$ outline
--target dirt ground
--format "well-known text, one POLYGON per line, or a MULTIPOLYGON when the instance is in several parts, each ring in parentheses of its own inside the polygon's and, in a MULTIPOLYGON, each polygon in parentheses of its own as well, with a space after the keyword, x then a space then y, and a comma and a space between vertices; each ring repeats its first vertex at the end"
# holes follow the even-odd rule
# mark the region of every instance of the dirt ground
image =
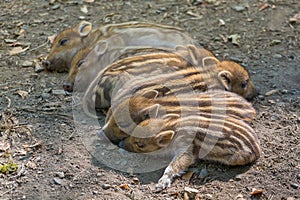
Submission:
POLYGON ((101 0, 90 3, 87 1, 1 0, 0 23, 0 142, 0 162, 1 166, 0 183, 0 199, 6 200, 13 199, 132 199, 189 199, 225 199, 270 199, 300 199, 300 38, 300 19, 292 19, 300 10, 300 0, 197 0, 159 1, 117 0, 109 2, 101 0), (145 21, 178 26, 184 29, 203 46, 215 53, 219 59, 233 59, 245 65, 261 94, 253 102, 258 113, 252 125, 259 135, 263 153, 260 159, 253 165, 242 167, 230 167, 208 162, 199 162, 191 167, 187 176, 176 179, 170 188, 159 193, 153 192, 153 187, 163 173, 163 169, 144 174, 126 173, 106 167, 89 153, 76 129, 72 115, 72 98, 63 93, 62 88, 66 73, 52 73, 39 70, 40 58, 46 56, 50 49, 48 37, 78 23, 82 19, 92 22, 96 27, 104 24, 131 21, 145 21), (8 163, 16 163, 19 169, 4 170, 3 166, 8 163), (197 190, 191 193, 189 188, 197 190), (236 36, 240 37, 236 43, 236 36))

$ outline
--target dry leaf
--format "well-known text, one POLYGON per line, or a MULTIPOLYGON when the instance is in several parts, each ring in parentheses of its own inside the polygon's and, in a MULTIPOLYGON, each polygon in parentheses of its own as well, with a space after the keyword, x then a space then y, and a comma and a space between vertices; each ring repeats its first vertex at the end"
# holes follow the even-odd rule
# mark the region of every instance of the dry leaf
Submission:
POLYGON ((300 22, 300 13, 297 14, 293 16, 293 17, 288 20, 291 22, 300 22))
POLYGON ((191 171, 186 173, 182 176, 182 179, 189 181, 193 175, 195 173, 191 171))
POLYGON ((123 189, 130 190, 130 186, 129 188, 128 184, 122 184, 118 186, 119 188, 123 189))
POLYGON ((5 143, 0 142, 0 151, 6 152, 4 151, 6 151, 10 148, 10 144, 7 142, 3 142, 5 143))
POLYGON ((270 5, 266 3, 262 3, 264 4, 261 4, 257 7, 259 7, 259 11, 262 11, 270 7, 270 5))
POLYGON ((28 98, 27 97, 29 93, 25 91, 20 90, 16 92, 19 96, 20 95, 22 99, 28 98))
POLYGON ((53 43, 57 35, 55 34, 50 36, 49 35, 48 39, 50 43, 50 44, 54 44, 53 43))
POLYGON ((88 13, 88 10, 86 5, 84 5, 80 8, 81 12, 82 12, 86 14, 88 13))
POLYGON ((24 48, 24 49, 21 47, 14 47, 9 53, 10 56, 13 56, 26 51, 30 48, 28 47, 24 48))
POLYGON ((133 179, 133 183, 136 184, 138 184, 139 183, 139 179, 135 177, 133 179))
POLYGON ((240 42, 239 44, 240 41, 239 41, 241 37, 241 36, 237 34, 232 34, 234 35, 231 35, 227 38, 231 39, 232 44, 237 45, 239 46, 240 42))
POLYGON ((251 193, 249 194, 254 195, 260 195, 264 192, 263 191, 262 189, 257 189, 253 188, 251 193))

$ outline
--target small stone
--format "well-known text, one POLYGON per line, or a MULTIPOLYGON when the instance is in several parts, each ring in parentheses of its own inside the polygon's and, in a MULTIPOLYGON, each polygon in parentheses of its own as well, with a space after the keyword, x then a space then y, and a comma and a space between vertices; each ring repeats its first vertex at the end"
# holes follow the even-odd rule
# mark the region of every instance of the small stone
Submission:
POLYGON ((48 93, 42 93, 41 96, 43 99, 47 99, 50 98, 51 95, 48 93))
POLYGON ((37 64, 36 62, 34 71, 37 73, 44 71, 45 69, 43 66, 38 63, 37 64))
POLYGON ((206 168, 202 168, 204 169, 201 169, 200 174, 200 178, 203 178, 207 177, 208 173, 207 169, 206 168))
POLYGON ((295 198, 291 197, 287 197, 287 199, 285 200, 295 200, 295 198))
MULTIPOLYGON (((299 179, 300 179, 300 174, 297 174, 296 178, 299 179)), ((300 121, 300 118, 299 119, 300 121)))
POLYGON ((56 175, 60 178, 64 178, 65 176, 64 172, 56 172, 56 175))
POLYGON ((277 121, 279 118, 277 116, 273 115, 270 117, 271 121, 277 121))
POLYGON ((230 56, 229 58, 232 62, 233 61, 240 63, 242 62, 242 59, 239 58, 234 56, 230 56))
POLYGON ((267 101, 271 104, 275 104, 276 102, 274 100, 270 99, 267 101))
POLYGON ((66 94, 65 90, 52 90, 52 94, 57 95, 65 95, 66 94))
POLYGON ((93 191, 93 194, 96 195, 98 194, 98 191, 93 191))
POLYGON ((14 43, 18 41, 14 39, 13 39, 4 39, 4 42, 7 43, 14 43))
POLYGON ((105 191, 106 190, 110 188, 112 186, 108 184, 103 184, 102 187, 105 191))
POLYGON ((265 98, 265 96, 263 95, 258 95, 258 97, 260 100, 264 100, 265 98))
POLYGON ((244 175, 238 174, 240 175, 235 176, 234 180, 238 181, 242 180, 243 176, 244 175))
POLYGON ((22 65, 22 67, 23 67, 27 68, 25 67, 30 67, 34 64, 33 63, 32 61, 24 61, 22 65))
POLYGON ((291 183, 290 186, 294 189, 298 189, 299 187, 300 186, 296 183, 291 183))
POLYGON ((235 5, 231 7, 232 9, 238 12, 244 11, 245 9, 245 7, 240 5, 235 5))
POLYGON ((200 192, 199 190, 192 188, 188 187, 184 187, 184 191, 186 192, 188 197, 190 198, 188 199, 195 199, 196 194, 200 192))
POLYGON ((280 91, 282 95, 283 94, 287 94, 288 92, 288 90, 284 89, 280 91))
POLYGON ((51 7, 52 10, 56 10, 56 9, 60 8, 60 4, 57 4, 51 7))
POLYGON ((279 59, 283 57, 281 54, 273 54, 273 58, 279 59))
POLYGON ((113 150, 117 148, 117 146, 112 144, 109 145, 105 148, 108 150, 113 150))
POLYGON ((290 93, 293 95, 296 95, 300 93, 300 91, 296 89, 291 89, 290 93))
POLYGON ((270 45, 272 46, 277 45, 281 43, 281 40, 280 40, 274 39, 276 40, 272 40, 270 45))
POLYGON ((34 74, 30 74, 30 77, 35 79, 38 78, 38 74, 36 73, 32 73, 34 74))
POLYGON ((62 183, 60 178, 54 178, 53 180, 55 184, 60 185, 62 184, 60 183, 62 183))
POLYGON ((279 92, 277 89, 272 89, 274 90, 271 90, 265 93, 265 96, 270 96, 279 92))

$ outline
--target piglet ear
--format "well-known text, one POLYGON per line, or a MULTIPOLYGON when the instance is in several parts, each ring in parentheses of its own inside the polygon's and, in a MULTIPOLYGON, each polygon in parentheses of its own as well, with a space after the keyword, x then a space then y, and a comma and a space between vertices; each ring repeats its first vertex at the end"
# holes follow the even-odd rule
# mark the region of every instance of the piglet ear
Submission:
POLYGON ((198 53, 199 55, 197 47, 193 45, 188 45, 187 48, 189 56, 189 60, 190 64, 192 64, 194 66, 198 66, 199 64, 199 58, 197 57, 199 57, 198 53))
POLYGON ((91 23, 86 21, 84 21, 80 22, 75 28, 75 31, 77 31, 81 37, 85 37, 86 36, 90 33, 92 29, 92 25, 91 23))
POLYGON ((140 111, 144 116, 144 119, 149 118, 158 118, 160 109, 160 105, 159 104, 156 104, 152 105, 140 111))
POLYGON ((144 97, 150 99, 156 99, 159 94, 159 92, 155 90, 149 90, 145 92, 141 95, 144 97))
POLYGON ((174 136, 175 132, 170 130, 166 131, 161 132, 155 136, 154 141, 155 139, 156 144, 160 147, 164 147, 168 145, 172 140, 174 136))
POLYGON ((224 70, 220 72, 219 71, 218 77, 221 82, 226 90, 229 91, 231 91, 232 88, 231 84, 232 86, 232 74, 228 71, 224 70))

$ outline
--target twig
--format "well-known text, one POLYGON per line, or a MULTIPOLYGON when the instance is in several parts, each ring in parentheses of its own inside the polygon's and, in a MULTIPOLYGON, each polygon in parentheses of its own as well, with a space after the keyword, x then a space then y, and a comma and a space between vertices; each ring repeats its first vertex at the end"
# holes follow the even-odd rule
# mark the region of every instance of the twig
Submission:
POLYGON ((9 97, 5 96, 5 97, 8 101, 8 105, 7 105, 6 109, 9 109, 11 106, 11 99, 9 97))
POLYGON ((28 50, 28 52, 30 52, 40 48, 47 45, 48 43, 48 39, 46 42, 34 48, 28 50))
POLYGON ((1 194, 0 195, 1 196, 3 196, 8 193, 15 189, 17 187, 14 187, 10 188, 10 189, 6 191, 1 194))

